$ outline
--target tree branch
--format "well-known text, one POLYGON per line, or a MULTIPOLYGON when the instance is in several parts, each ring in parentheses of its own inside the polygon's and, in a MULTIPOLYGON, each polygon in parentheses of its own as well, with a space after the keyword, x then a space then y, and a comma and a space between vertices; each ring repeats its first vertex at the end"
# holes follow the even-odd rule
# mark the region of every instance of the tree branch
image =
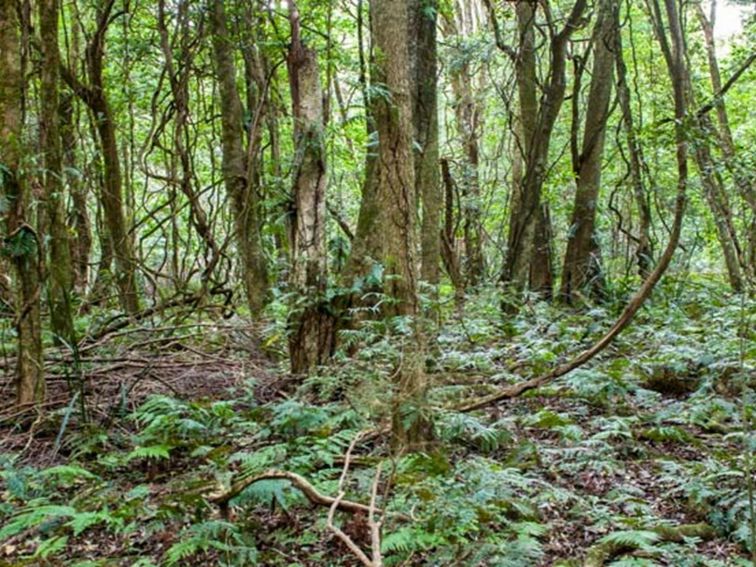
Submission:
MULTIPOLYGON (((288 480, 297 489, 313 504, 330 508, 338 499, 321 493, 308 481, 296 473, 274 469, 270 469, 262 473, 246 478, 239 479, 226 491, 214 494, 209 497, 210 502, 222 506, 227 505, 229 501, 237 496, 251 485, 264 480, 279 479, 288 480)), ((338 502, 337 506, 340 510, 356 514, 370 515, 371 506, 343 499, 338 502)), ((403 521, 410 521, 409 517, 398 512, 395 517, 403 521)), ((379 509, 374 509, 378 513, 385 513, 379 509)))

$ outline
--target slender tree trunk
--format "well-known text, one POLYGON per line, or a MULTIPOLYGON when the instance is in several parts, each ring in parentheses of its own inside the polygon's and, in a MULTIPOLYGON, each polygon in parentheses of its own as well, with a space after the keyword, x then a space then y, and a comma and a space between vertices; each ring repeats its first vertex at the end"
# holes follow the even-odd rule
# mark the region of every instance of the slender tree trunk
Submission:
MULTIPOLYGON (((481 201, 479 171, 480 152, 479 147, 479 139, 481 132, 481 106, 475 95, 473 81, 476 75, 472 72, 469 62, 463 59, 462 63, 451 72, 451 84, 454 100, 455 122, 464 157, 461 180, 461 203, 462 229, 464 240, 464 271, 467 285, 475 287, 481 283, 485 273, 485 263, 482 247, 481 201)), ((469 4, 464 1, 455 5, 455 20, 447 19, 446 35, 460 41, 476 32, 469 4)))
POLYGON ((441 159, 441 166, 442 176, 444 187, 444 226, 442 236, 442 256, 445 267, 455 291, 455 304, 460 310, 464 302, 465 290, 465 284, 459 260, 459 255, 456 244, 457 220, 455 213, 455 198, 456 194, 454 182, 451 173, 448 159, 441 159))
MULTIPOLYGON (((376 201, 376 189, 375 185, 377 178, 375 171, 378 154, 378 133, 376 129, 374 113, 374 101, 371 95, 371 82, 373 78, 368 76, 368 70, 374 73, 372 48, 366 48, 364 35, 363 0, 357 0, 357 25, 359 56, 359 78, 365 109, 365 124, 368 143, 366 150, 364 171, 359 212, 355 234, 350 254, 343 271, 344 284, 350 286, 356 278, 364 276, 369 273, 375 263, 379 262, 382 235, 378 227, 379 210, 376 201)), ((370 12, 372 20, 372 8, 370 12)))
MULTIPOLYGON (((135 276, 136 264, 127 228, 123 208, 120 162, 114 124, 110 108, 103 94, 93 97, 92 111, 96 116, 98 133, 102 147, 104 171, 104 183, 100 195, 105 220, 110 235, 115 266, 115 278, 122 307, 128 314, 137 314, 140 308, 135 276)), ((98 93, 103 93, 101 86, 96 88, 98 93)))
POLYGON ((44 402, 45 384, 42 354, 39 273, 41 259, 38 236, 31 225, 31 195, 20 173, 23 155, 22 140, 23 121, 22 114, 24 76, 21 59, 20 26, 16 3, 12 0, 0 0, 0 61, 2 69, 0 76, 0 151, 3 167, 0 171, 0 196, 6 205, 5 210, 0 212, 5 218, 3 252, 9 255, 15 278, 15 324, 17 336, 16 390, 16 401, 20 405, 44 402))
MULTIPOLYGON (((693 131, 696 137, 694 148, 694 155, 701 179, 705 198, 709 206, 717 231, 717 235, 722 251, 730 285, 734 291, 739 292, 743 290, 744 284, 740 263, 741 255, 728 200, 721 177, 716 173, 716 168, 709 144, 710 129, 705 126, 711 124, 707 116, 702 116, 697 119, 696 127, 693 131)), ((692 100, 692 92, 688 95, 692 100)))
POLYGON ((69 93, 60 97, 59 104, 59 115, 60 135, 62 142, 62 162, 66 172, 64 176, 71 197, 72 205, 69 217, 72 226, 74 237, 69 239, 71 260, 73 264, 74 288, 83 296, 87 288, 89 275, 89 265, 92 242, 91 227, 87 205, 87 193, 86 186, 82 181, 77 169, 76 148, 77 137, 74 122, 74 97, 69 93))
POLYGON ((116 272, 115 276, 121 306, 127 314, 134 315, 140 310, 138 291, 136 281, 136 262, 124 212, 123 195, 123 181, 116 134, 116 126, 105 90, 103 74, 104 66, 105 36, 110 23, 115 0, 104 0, 98 10, 97 27, 87 46, 85 56, 89 79, 89 85, 83 84, 65 65, 60 68, 63 79, 91 110, 94 118, 103 160, 103 184, 100 195, 105 220, 111 240, 116 272))
POLYGON ((324 302, 327 283, 327 259, 325 234, 327 176, 323 101, 316 51, 304 45, 300 33, 299 12, 293 0, 289 0, 289 15, 291 30, 291 41, 287 59, 294 125, 295 162, 294 169, 294 212, 290 239, 292 252, 291 285, 303 298, 292 307, 289 324, 291 332, 289 339, 291 369, 294 374, 307 373, 316 366, 325 363, 332 353, 334 347, 333 320, 324 302))
POLYGON ((571 303, 576 296, 584 292, 591 296, 601 298, 604 294, 605 284, 602 271, 599 245, 595 230, 596 212, 601 184, 601 173, 603 153, 613 81, 614 56, 612 52, 614 44, 616 18, 614 13, 619 8, 617 0, 600 0, 593 40, 593 62, 591 83, 585 113, 585 121, 581 151, 577 157, 576 171, 577 186, 562 275, 561 288, 561 297, 571 303))
POLYGON ((73 290, 73 274, 69 240, 65 217, 61 137, 59 129, 58 86, 59 57, 58 46, 58 21, 59 9, 57 0, 40 0, 38 4, 42 60, 40 69, 41 75, 40 95, 41 103, 40 129, 41 145, 44 155, 44 179, 47 220, 49 235, 49 298, 52 330, 57 339, 70 345, 76 343, 71 308, 71 294, 73 290))
POLYGON ((517 2, 518 27, 520 31, 520 51, 517 67, 518 90, 520 97, 520 118, 523 135, 521 145, 524 156, 524 174, 522 179, 515 187, 509 226, 508 246, 501 278, 501 282, 517 291, 529 288, 547 298, 552 296, 553 280, 548 209, 542 201, 542 189, 547 173, 550 142, 556 121, 564 99, 566 84, 566 58, 567 44, 572 34, 578 27, 586 7, 585 0, 576 0, 563 28, 551 36, 549 74, 539 103, 535 103, 536 68, 535 63, 535 4, 527 2, 517 2))
POLYGON ((220 97, 222 131, 223 175, 226 189, 231 198, 234 218, 236 242, 241 258, 243 279, 248 304, 252 317, 257 317, 266 303, 268 291, 267 269, 261 241, 257 197, 248 177, 242 138, 243 132, 243 111, 237 88, 233 45, 227 28, 224 0, 211 0, 210 8, 214 57, 220 97))
POLYGON ((617 13, 615 25, 615 45, 614 49, 617 77, 617 89, 618 99, 622 115, 622 121, 627 146, 630 177, 635 202, 638 210, 639 222, 638 237, 636 247, 636 260, 639 275, 645 279, 649 274, 653 266, 653 250, 650 232, 652 220, 648 193, 644 185, 642 170, 643 159, 641 146, 638 140, 633 118, 629 86, 627 80, 627 69, 623 54, 623 48, 621 31, 617 13))
POLYGON ((421 239, 421 279, 434 286, 439 283, 441 250, 440 226, 441 208, 443 203, 439 171, 439 142, 437 78, 437 43, 436 38, 437 0, 411 0, 410 35, 415 38, 412 47, 414 100, 413 117, 416 148, 415 155, 415 170, 416 196, 421 200, 422 212, 421 239))
POLYGON ((749 228, 750 260, 748 267, 752 277, 756 270, 756 177, 738 158, 737 151, 734 141, 724 98, 716 95, 723 89, 714 35, 714 26, 717 8, 717 0, 712 0, 710 4, 710 16, 706 17, 702 3, 696 3, 695 8, 704 36, 708 59, 708 68, 713 92, 716 97, 715 104, 718 125, 717 134, 720 149, 725 159, 725 165, 731 173, 741 198, 746 202, 751 211, 751 220, 749 228))
POLYGON ((416 203, 412 140, 413 133, 410 66, 408 44, 408 0, 371 0, 372 30, 376 53, 376 83, 385 85, 389 95, 376 100, 374 108, 379 145, 375 175, 376 203, 379 210, 378 226, 383 228, 382 235, 383 244, 381 258, 387 277, 384 290, 394 300, 386 315, 411 317, 411 331, 400 366, 396 372, 396 394, 394 406, 393 433, 395 445, 405 449, 415 449, 431 436, 431 427, 422 410, 428 385, 424 370, 423 343, 418 321, 419 307, 417 292, 417 272, 416 203))

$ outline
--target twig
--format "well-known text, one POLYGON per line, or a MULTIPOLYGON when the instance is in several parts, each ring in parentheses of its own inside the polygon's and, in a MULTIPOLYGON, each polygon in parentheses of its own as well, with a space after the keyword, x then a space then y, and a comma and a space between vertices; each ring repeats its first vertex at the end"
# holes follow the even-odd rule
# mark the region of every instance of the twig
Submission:
POLYGON ((383 520, 375 521, 376 504, 378 488, 381 474, 382 465, 379 463, 376 469, 376 473, 373 482, 371 491, 370 510, 368 516, 368 522, 371 532, 372 561, 375 567, 382 567, 381 542, 380 536, 383 520))
POLYGON ((369 567, 375 567, 373 563, 360 548, 356 545, 352 539, 337 526, 333 522, 333 518, 336 508, 340 503, 345 493, 341 492, 335 500, 328 514, 327 526, 359 559, 364 566, 369 567))
POLYGON ((368 519, 371 530, 372 552, 372 561, 354 541, 333 522, 335 511, 345 495, 344 487, 350 466, 351 455, 356 444, 364 433, 360 432, 354 438, 350 444, 345 455, 344 464, 338 485, 339 493, 329 510, 327 526, 357 557, 366 567, 381 567, 380 548, 380 523, 378 523, 376 532, 374 519, 377 488, 380 472, 380 464, 376 470, 376 476, 371 494, 370 504, 368 510, 368 519))

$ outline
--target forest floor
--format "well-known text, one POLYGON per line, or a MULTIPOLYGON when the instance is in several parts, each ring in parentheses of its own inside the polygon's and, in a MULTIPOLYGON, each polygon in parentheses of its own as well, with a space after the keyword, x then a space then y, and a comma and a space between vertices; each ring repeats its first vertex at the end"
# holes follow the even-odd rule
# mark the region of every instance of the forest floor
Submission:
MULTIPOLYGON (((475 412, 461 413, 448 408, 544 371, 590 344, 617 313, 613 306, 577 312, 539 303, 528 305, 516 316, 502 320, 493 291, 469 299, 463 316, 447 313, 428 357, 437 444, 425 453, 392 457, 384 434, 392 370, 401 355, 401 338, 377 321, 342 337, 354 357, 339 354, 334 365, 303 381, 287 376, 283 362, 284 320, 253 329, 237 318, 209 322, 198 315, 178 321, 167 317, 120 329, 83 345, 75 361, 60 349, 49 350, 50 402, 42 415, 19 415, 10 407, 0 409, 0 565, 360 565, 356 557, 328 524, 329 506, 314 505, 288 479, 267 475, 271 469, 297 473, 323 495, 336 497, 343 472, 345 498, 368 505, 379 462, 378 506, 386 510, 381 543, 384 565, 617 565, 750 566, 752 482, 748 445, 756 358, 755 305, 728 295, 713 283, 667 285, 609 350, 585 367, 522 397, 475 412), (223 507, 216 498, 238 479, 259 478, 223 507)), ((337 524, 370 556, 370 525, 364 513, 337 513, 337 524)), ((1 398, 11 399, 9 372, 5 372, 1 398)))

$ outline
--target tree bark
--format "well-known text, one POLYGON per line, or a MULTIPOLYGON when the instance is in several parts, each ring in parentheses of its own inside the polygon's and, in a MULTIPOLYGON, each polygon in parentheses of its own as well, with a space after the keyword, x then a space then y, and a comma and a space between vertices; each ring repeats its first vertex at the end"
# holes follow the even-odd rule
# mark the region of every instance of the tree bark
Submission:
POLYGON ((382 228, 381 262, 385 269, 385 293, 394 300, 388 308, 386 315, 410 318, 411 330, 400 366, 395 373, 396 387, 392 432, 395 446, 407 449, 415 449, 428 439, 432 430, 423 410, 428 383, 424 370, 423 343, 418 321, 417 270, 416 201, 412 141, 413 130, 410 67, 408 44, 408 0, 371 0, 372 30, 375 48, 375 75, 377 84, 384 84, 388 94, 375 101, 374 111, 379 143, 375 175, 376 202, 379 214, 378 226, 382 228))
MULTIPOLYGON (((709 143, 710 129, 710 121, 707 115, 698 116, 693 131, 695 135, 694 156, 700 175, 705 198, 709 206, 716 229, 717 235, 724 259, 730 285, 733 291, 740 292, 744 287, 743 275, 741 269, 741 257, 740 248, 734 226, 729 201, 724 188, 722 179, 716 172, 716 167, 709 143)), ((692 91, 688 94, 692 101, 692 91)))
POLYGON ((0 59, 2 70, 0 74, 0 154, 3 166, 0 170, 0 197, 3 203, 0 213, 5 217, 5 232, 3 242, 3 253, 9 255, 15 278, 15 326, 17 335, 16 400, 18 405, 37 404, 44 401, 46 391, 42 355, 39 274, 40 262, 40 248, 37 234, 30 224, 31 195, 21 173, 23 153, 22 143, 24 75, 21 58, 20 24, 15 0, 0 0, 0 59))
POLYGON ((44 180, 47 220, 49 235, 49 298, 52 330, 57 341, 71 345, 76 342, 71 306, 71 293, 73 289, 73 276, 70 246, 65 218, 62 155, 62 147, 59 125, 59 73, 58 28, 59 5, 57 0, 39 0, 39 20, 42 58, 40 66, 41 79, 40 86, 40 138, 44 159, 44 180))
POLYGON ((628 164, 634 199, 638 210, 639 222, 638 234, 636 246, 636 260, 639 275, 643 278, 647 277, 652 269, 653 255, 653 248, 651 238, 651 227, 652 221, 650 204, 647 191, 643 181, 643 159, 642 148, 638 139, 634 122, 629 88, 627 80, 627 69, 624 58, 621 31, 618 18, 615 24, 615 45, 614 49, 617 78, 617 88, 618 100, 622 114, 622 121, 628 152, 628 164))
POLYGON ((422 216, 421 235, 421 279, 434 286, 438 285, 440 276, 441 243, 440 228, 442 197, 439 170, 439 141, 437 77, 437 43, 436 38, 437 0, 411 0, 410 33, 415 38, 412 45, 414 103, 413 108, 414 137, 416 145, 415 158, 415 173, 416 195, 421 201, 422 216))
POLYGON ((89 264, 92 244, 91 225, 87 204, 87 190, 77 169, 76 148, 77 140, 74 113, 74 96, 69 92, 61 97, 59 101, 59 114, 60 136, 62 140, 63 165, 66 172, 64 177, 71 197, 72 205, 69 218, 75 236, 69 239, 74 274, 74 287, 82 297, 87 289, 89 278, 89 264))
MULTIPOLYGON (((475 97, 473 80, 475 76, 468 61, 464 58, 462 63, 451 72, 451 85, 454 98, 454 108, 456 127, 464 157, 461 181, 461 205, 462 229, 464 241, 464 272, 467 286, 475 287, 481 283, 485 273, 485 261, 482 248, 481 198, 480 191, 479 166, 480 157, 479 142, 482 110, 479 100, 475 97)), ((447 19, 446 34, 455 37, 458 43, 476 32, 470 5, 466 2, 456 3, 454 19, 447 19)))
POLYGON ((600 249, 595 229, 596 213, 601 183, 602 159, 612 91, 614 60, 613 51, 617 18, 614 13, 619 9, 617 0, 600 0, 593 38, 593 62, 591 83, 585 113, 585 120, 581 151, 577 157, 576 170, 577 185, 573 213, 563 265, 560 296, 570 304, 574 299, 584 293, 595 298, 601 298, 604 294, 605 283, 602 271, 600 249))
POLYGON ((291 40, 287 61, 292 102, 293 128, 295 153, 293 193, 294 207, 290 239, 292 254, 292 263, 289 282, 299 298, 292 306, 289 323, 290 329, 289 348, 292 373, 304 375, 318 365, 324 364, 333 353, 334 345, 333 320, 326 305, 324 296, 327 284, 326 217, 326 203, 327 177, 323 99, 316 51, 303 43, 300 32, 299 12, 293 0, 289 0, 289 15, 291 31, 291 40))
POLYGON ((104 176, 100 199, 111 242, 116 271, 115 277, 121 305, 125 312, 133 316, 140 311, 138 291, 136 281, 136 262, 124 212, 123 201, 123 182, 116 133, 116 126, 105 90, 103 77, 105 36, 111 20, 115 0, 104 0, 98 10, 97 27, 86 49, 85 56, 89 79, 89 85, 82 83, 66 66, 60 65, 62 78, 90 109, 93 115, 102 153, 104 176))
MULTIPOLYGON (((379 213, 376 197, 376 179, 375 171, 378 154, 378 133, 376 129, 374 113, 374 101, 371 92, 372 73, 375 72, 372 47, 369 47, 367 57, 364 37, 363 0, 357 0, 357 26, 359 57, 359 80, 365 107, 365 122, 367 141, 363 181, 361 191, 361 198, 355 235, 350 254, 343 271, 344 285, 351 286, 356 278, 363 277, 369 273, 375 263, 379 261, 382 235, 378 229, 379 213)), ((370 12, 372 20, 372 8, 370 12)))
POLYGON ((214 61, 219 88, 222 131, 223 175, 226 189, 231 199, 233 210, 236 242, 241 258, 241 267, 247 301, 252 317, 258 317, 266 302, 268 293, 267 268, 261 242, 257 197, 248 177, 242 138, 243 132, 243 110, 237 89, 233 47, 227 26, 224 0, 210 0, 210 10, 214 61))
POLYGON ((716 16, 717 0, 712 0, 710 6, 710 16, 707 17, 701 3, 696 3, 695 8, 704 36, 708 61, 708 67, 712 89, 715 99, 714 103, 716 110, 718 127, 716 131, 720 150, 725 159, 725 165, 730 172, 741 197, 747 204, 751 211, 751 219, 749 228, 750 260, 748 267, 752 277, 756 270, 756 177, 738 158, 738 154, 732 133, 724 97, 719 95, 723 90, 714 34, 714 25, 716 16))
POLYGON ((520 143, 523 154, 524 175, 515 185, 510 219, 507 251, 501 277, 502 283, 518 292, 527 288, 549 299, 553 293, 553 275, 551 265, 551 248, 547 209, 542 201, 542 189, 548 169, 548 155, 552 133, 565 96, 566 82, 566 60, 567 44, 572 34, 579 26, 586 4, 585 0, 576 0, 561 31, 552 33, 550 48, 550 62, 548 76, 540 101, 536 102, 535 32, 534 28, 535 4, 528 2, 517 2, 517 16, 520 33, 520 51, 517 63, 517 78, 520 101, 520 119, 523 137, 520 143))
POLYGON ((448 159, 441 159, 441 166, 442 176, 444 187, 444 226, 442 236, 442 256, 446 270, 455 292, 455 304, 458 310, 463 306, 465 293, 465 284, 459 260, 459 255, 456 244, 457 220, 454 206, 456 193, 454 182, 452 178, 448 159))

